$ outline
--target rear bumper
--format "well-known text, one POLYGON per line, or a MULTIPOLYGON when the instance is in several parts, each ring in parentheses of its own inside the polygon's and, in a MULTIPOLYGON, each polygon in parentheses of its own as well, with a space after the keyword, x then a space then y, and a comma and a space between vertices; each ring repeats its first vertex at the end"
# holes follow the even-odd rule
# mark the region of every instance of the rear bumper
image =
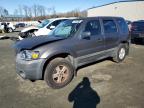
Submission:
POLYGON ((34 80, 38 80, 42 79, 42 75, 44 63, 45 63, 45 59, 41 59, 29 61, 22 60, 17 57, 16 60, 16 71, 18 75, 19 75, 24 79, 34 80))

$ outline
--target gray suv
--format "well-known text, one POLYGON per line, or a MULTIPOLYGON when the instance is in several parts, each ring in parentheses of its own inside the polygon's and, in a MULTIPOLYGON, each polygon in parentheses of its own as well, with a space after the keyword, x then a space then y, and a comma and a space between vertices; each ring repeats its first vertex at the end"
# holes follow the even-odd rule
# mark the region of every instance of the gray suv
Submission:
POLYGON ((61 88, 67 85, 73 78, 76 73, 76 69, 81 66, 109 57, 112 57, 115 62, 120 62, 124 60, 129 51, 130 40, 128 27, 124 19, 120 17, 92 17, 90 18, 72 19, 64 22, 57 26, 48 36, 44 36, 34 37, 20 41, 15 44, 16 54, 16 71, 22 78, 32 80, 39 80, 44 79, 49 86, 56 89, 61 88))

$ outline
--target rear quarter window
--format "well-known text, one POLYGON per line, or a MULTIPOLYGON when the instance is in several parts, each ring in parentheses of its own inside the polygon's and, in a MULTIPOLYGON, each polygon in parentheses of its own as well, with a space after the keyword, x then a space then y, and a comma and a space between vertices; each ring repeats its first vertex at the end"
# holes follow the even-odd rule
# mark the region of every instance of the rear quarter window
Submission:
POLYGON ((86 23, 88 24, 86 24, 84 32, 90 32, 92 36, 101 34, 101 26, 99 20, 92 20, 88 22, 86 23))
POLYGON ((124 19, 117 19, 117 22, 119 26, 121 32, 123 33, 127 33, 128 31, 128 26, 125 21, 124 19))

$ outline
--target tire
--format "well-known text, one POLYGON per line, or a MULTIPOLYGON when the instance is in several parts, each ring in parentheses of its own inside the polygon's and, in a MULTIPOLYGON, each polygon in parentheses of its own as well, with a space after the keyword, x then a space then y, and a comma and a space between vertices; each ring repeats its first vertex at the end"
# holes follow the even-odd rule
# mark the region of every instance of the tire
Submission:
POLYGON ((55 89, 59 89, 65 86, 70 83, 73 78, 74 74, 74 68, 70 62, 64 58, 56 58, 53 60, 47 65, 44 76, 44 79, 48 86, 55 89))
POLYGON ((8 28, 8 32, 11 33, 13 32, 13 29, 12 28, 8 28))
POLYGON ((116 61, 114 62, 119 63, 123 61, 128 53, 129 49, 129 46, 127 49, 126 44, 120 44, 116 52, 114 58, 113 56, 113 61, 116 61))
POLYGON ((32 37, 32 33, 30 32, 23 32, 19 33, 19 36, 22 38, 31 38, 32 37))

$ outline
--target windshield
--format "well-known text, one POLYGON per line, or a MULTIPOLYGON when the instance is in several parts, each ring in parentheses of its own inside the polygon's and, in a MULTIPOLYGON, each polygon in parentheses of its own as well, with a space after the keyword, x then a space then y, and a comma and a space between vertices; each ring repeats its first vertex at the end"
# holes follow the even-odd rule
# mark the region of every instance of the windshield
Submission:
POLYGON ((49 33, 49 35, 56 37, 64 37, 65 38, 69 37, 73 35, 77 32, 79 28, 81 23, 82 23, 82 20, 69 20, 65 21, 58 25, 54 30, 49 33))
POLYGON ((50 21, 51 20, 44 20, 39 24, 37 26, 38 28, 42 28, 46 26, 50 21))

